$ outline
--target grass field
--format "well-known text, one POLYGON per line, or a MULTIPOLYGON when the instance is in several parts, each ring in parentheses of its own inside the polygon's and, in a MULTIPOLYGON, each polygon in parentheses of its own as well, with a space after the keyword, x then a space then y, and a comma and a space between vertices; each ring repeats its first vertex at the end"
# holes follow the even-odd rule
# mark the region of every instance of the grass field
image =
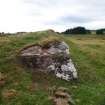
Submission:
POLYGON ((89 36, 91 35, 85 36, 62 36, 47 32, 38 32, 36 33, 28 33, 24 35, 10 36, 8 36, 0 37, 0 72, 2 72, 6 77, 6 83, 4 86, 0 87, 0 105, 53 105, 51 101, 48 100, 48 96, 49 94, 47 88, 48 85, 50 87, 55 86, 59 87, 60 86, 67 87, 77 105, 105 105, 105 36, 89 36), (57 37, 67 42, 70 47, 71 56, 73 60, 78 71, 79 77, 77 81, 73 81, 67 82, 63 80, 57 79, 52 75, 47 77, 48 78, 43 79, 43 76, 41 76, 40 80, 36 81, 39 83, 38 84, 33 90, 32 87, 32 77, 31 73, 27 72, 26 73, 25 67, 21 66, 17 60, 16 56, 19 50, 25 46, 35 43, 47 38, 47 39, 54 38, 52 37, 57 37), (3 91, 5 94, 5 90, 13 89, 17 92, 15 97, 11 99, 12 98, 5 98, 3 95, 3 91))

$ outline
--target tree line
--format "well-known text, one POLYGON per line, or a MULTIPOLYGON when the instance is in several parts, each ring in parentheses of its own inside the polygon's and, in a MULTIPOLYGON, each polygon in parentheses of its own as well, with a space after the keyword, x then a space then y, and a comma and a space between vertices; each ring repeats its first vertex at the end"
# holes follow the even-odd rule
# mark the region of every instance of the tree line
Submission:
POLYGON ((80 27, 76 27, 69 29, 65 30, 67 31, 62 32, 62 34, 93 34, 94 31, 94 34, 100 35, 98 34, 103 35, 105 34, 105 29, 101 29, 93 30, 89 30, 84 27, 78 26, 80 27))

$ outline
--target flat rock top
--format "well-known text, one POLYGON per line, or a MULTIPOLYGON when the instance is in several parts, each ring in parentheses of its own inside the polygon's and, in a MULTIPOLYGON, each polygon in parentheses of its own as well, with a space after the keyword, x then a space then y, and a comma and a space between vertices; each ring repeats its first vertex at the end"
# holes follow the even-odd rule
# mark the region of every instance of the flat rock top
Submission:
POLYGON ((61 41, 53 41, 51 42, 50 42, 42 46, 40 45, 34 45, 26 48, 21 51, 21 56, 35 56, 33 55, 39 56, 37 55, 41 56, 43 56, 47 55, 45 56, 57 53, 60 53, 67 49, 69 49, 69 47, 65 42, 61 41))
POLYGON ((36 55, 38 55, 36 54, 41 55, 43 51, 42 50, 40 46, 35 46, 37 45, 30 47, 22 51, 21 54, 23 56, 27 56, 36 55))

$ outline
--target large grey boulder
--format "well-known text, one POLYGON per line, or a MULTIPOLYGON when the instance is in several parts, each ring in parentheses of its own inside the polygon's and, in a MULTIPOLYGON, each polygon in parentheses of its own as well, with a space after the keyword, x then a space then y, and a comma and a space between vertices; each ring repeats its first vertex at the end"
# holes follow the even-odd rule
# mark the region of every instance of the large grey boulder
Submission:
POLYGON ((50 41, 47 43, 43 45, 38 45, 40 44, 33 45, 29 47, 23 49, 20 53, 20 57, 22 62, 29 67, 33 68, 35 70, 39 70, 43 72, 52 72, 57 76, 55 77, 61 78, 68 81, 72 79, 77 79, 77 72, 75 67, 70 57, 69 48, 69 46, 63 41, 53 40, 55 41, 50 41))

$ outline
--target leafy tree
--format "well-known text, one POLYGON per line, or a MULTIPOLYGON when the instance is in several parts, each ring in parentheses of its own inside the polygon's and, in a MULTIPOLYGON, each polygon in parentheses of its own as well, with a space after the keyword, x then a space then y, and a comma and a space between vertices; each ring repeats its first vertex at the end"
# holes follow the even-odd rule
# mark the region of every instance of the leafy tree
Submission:
POLYGON ((102 35, 105 34, 105 29, 99 29, 95 31, 97 32, 96 33, 97 35, 102 34, 102 35))

